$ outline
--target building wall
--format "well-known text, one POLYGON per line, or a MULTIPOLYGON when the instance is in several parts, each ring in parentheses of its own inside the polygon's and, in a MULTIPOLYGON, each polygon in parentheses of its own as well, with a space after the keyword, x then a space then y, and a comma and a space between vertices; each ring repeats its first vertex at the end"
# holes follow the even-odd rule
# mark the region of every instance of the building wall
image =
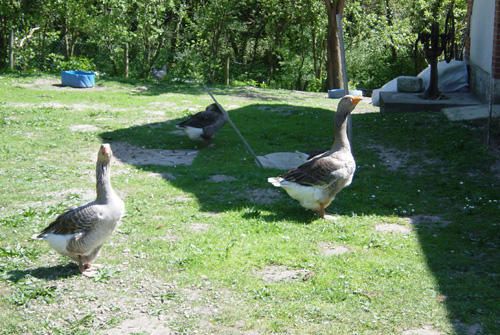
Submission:
POLYGON ((473 4, 470 32, 471 40, 470 59, 470 63, 481 68, 481 69, 491 74, 492 64, 493 43, 495 10, 495 4, 496 0, 481 0, 479 1, 474 1, 473 4))
MULTIPOLYGON (((468 53, 470 69, 470 82, 473 92, 484 102, 488 101, 492 73, 496 78, 497 66, 493 62, 497 47, 500 47, 500 43, 494 43, 497 31, 496 27, 497 19, 496 9, 500 10, 500 6, 496 6, 500 0, 476 0, 467 2, 472 8, 469 33, 470 35, 470 49, 468 53)), ((498 74, 500 78, 500 60, 498 66, 498 74)))

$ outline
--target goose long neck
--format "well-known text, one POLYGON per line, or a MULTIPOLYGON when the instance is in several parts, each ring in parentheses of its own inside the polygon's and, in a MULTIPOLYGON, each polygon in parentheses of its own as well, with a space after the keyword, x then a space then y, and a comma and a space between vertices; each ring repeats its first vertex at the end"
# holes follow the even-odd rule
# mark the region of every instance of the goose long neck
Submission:
POLYGON ((97 162, 96 167, 96 184, 97 202, 106 202, 110 198, 113 193, 113 190, 111 185, 110 176, 111 171, 110 170, 110 163, 97 162))
POLYGON ((334 141, 331 149, 335 151, 343 148, 349 150, 351 149, 349 140, 347 134, 347 121, 349 113, 341 112, 343 111, 338 111, 335 116, 334 135, 334 141))

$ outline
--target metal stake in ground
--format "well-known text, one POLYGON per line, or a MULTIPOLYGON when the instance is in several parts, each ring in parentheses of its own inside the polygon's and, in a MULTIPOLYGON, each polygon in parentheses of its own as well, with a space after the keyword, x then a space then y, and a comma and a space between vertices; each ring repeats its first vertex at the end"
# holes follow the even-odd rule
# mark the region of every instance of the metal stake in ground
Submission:
POLYGON ((206 88, 206 90, 217 106, 224 114, 226 118, 229 123, 241 140, 245 146, 247 150, 254 158, 256 162, 259 167, 263 168, 262 164, 253 150, 249 144, 245 139, 234 123, 232 121, 229 116, 229 115, 225 109, 221 106, 212 94, 208 88, 206 88))
MULTIPOLYGON (((343 34, 342 15, 337 13, 336 17, 337 25, 337 30, 339 41, 341 61, 342 71, 343 83, 344 95, 349 95, 348 80, 345 53, 343 34)), ((352 147, 352 122, 351 115, 348 115, 347 120, 347 133, 349 141, 352 147)))

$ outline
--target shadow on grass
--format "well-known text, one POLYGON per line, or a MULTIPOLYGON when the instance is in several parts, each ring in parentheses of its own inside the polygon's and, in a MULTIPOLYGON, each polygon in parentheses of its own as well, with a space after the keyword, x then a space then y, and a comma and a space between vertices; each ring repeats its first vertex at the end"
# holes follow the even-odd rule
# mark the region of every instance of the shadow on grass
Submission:
MULTIPOLYGON (((352 185, 341 192, 329 208, 329 212, 347 216, 395 216, 406 217, 412 214, 437 215, 451 222, 447 227, 437 229, 423 225, 414 227, 429 267, 436 279, 441 295, 438 299, 448 308, 450 321, 468 324, 480 323, 485 333, 498 333, 500 260, 498 250, 500 243, 499 219, 500 213, 497 202, 499 184, 489 169, 493 158, 487 154, 479 140, 478 131, 465 124, 452 124, 439 114, 356 114, 352 117, 354 134, 353 149, 357 162, 357 171, 352 185), (408 153, 406 161, 399 170, 392 171, 384 166, 384 159, 372 148, 374 144, 408 153)), ((176 179, 165 178, 174 186, 196 196, 201 211, 209 212, 242 211, 242 217, 277 222, 285 220, 302 224, 316 220, 315 214, 302 208, 281 190, 274 189, 267 181, 267 177, 278 175, 281 171, 257 168, 231 127, 227 124, 216 136, 213 145, 201 149, 192 166, 163 167, 150 165, 138 167, 146 171, 174 175, 176 179), (215 183, 209 182, 210 176, 223 174, 237 178, 235 182, 215 183)), ((333 114, 330 110, 289 105, 257 104, 230 111, 231 117, 258 155, 282 151, 310 151, 331 146, 333 114)), ((171 134, 179 120, 130 127, 100 134, 103 140, 110 141, 122 141, 152 149, 191 149, 199 147, 187 138, 171 134)), ((463 328, 457 323, 456 332, 461 333, 463 328)))
POLYGON ((77 265, 74 263, 69 263, 65 265, 61 265, 40 267, 34 269, 20 270, 12 270, 7 273, 6 280, 13 282, 17 282, 24 279, 25 277, 30 276, 40 279, 48 280, 55 280, 67 278, 75 276, 80 275, 80 272, 77 265))
MULTIPOLYGON (((159 82, 154 80, 127 79, 118 77, 107 77, 97 84, 98 86, 102 83, 109 81, 140 87, 144 87, 147 89, 138 89, 132 94, 139 96, 155 96, 168 93, 179 93, 189 95, 207 95, 207 89, 205 85, 197 82, 188 82, 164 80, 159 82)), ((286 93, 281 94, 276 94, 274 90, 259 89, 248 86, 241 87, 235 86, 228 87, 218 85, 220 86, 212 86, 208 87, 211 92, 216 96, 223 96, 228 95, 235 96, 240 98, 255 99, 267 101, 273 101, 282 100, 286 93)))

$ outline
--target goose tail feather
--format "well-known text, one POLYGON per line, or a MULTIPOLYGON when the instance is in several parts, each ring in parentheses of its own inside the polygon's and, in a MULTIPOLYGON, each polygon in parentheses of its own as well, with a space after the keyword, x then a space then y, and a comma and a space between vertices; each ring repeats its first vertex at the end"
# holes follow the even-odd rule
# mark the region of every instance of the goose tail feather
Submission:
POLYGON ((281 186, 281 181, 284 179, 280 177, 271 177, 266 180, 274 186, 277 187, 281 187, 282 185, 281 186))

